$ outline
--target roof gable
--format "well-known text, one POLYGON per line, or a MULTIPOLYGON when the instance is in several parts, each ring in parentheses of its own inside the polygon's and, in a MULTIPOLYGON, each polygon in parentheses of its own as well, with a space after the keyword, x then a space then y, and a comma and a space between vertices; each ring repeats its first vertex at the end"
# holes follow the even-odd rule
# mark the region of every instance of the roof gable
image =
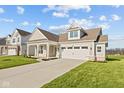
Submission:
POLYGON ((50 32, 47 31, 39 28, 36 28, 49 40, 58 42, 57 41, 59 40, 59 36, 50 32))
POLYGON ((98 38, 98 42, 108 42, 108 36, 106 35, 100 35, 99 40, 98 38))
MULTIPOLYGON (((85 40, 83 41, 88 40, 96 41, 98 37, 101 33, 101 28, 93 28, 95 29, 91 29, 83 30, 87 33, 79 39, 77 41, 81 40, 85 40)), ((60 35, 59 38, 60 43, 61 42, 70 41, 69 39, 68 41, 68 32, 65 33, 60 35)))
POLYGON ((21 36, 27 36, 31 34, 31 33, 20 29, 16 29, 21 36))
POLYGON ((12 34, 13 35, 8 35, 13 38, 14 37, 21 36, 25 36, 23 37, 30 35, 31 33, 20 29, 16 29, 12 34))
POLYGON ((29 39, 29 41, 44 40, 48 40, 48 39, 43 33, 42 34, 40 30, 36 28, 31 35, 29 39))

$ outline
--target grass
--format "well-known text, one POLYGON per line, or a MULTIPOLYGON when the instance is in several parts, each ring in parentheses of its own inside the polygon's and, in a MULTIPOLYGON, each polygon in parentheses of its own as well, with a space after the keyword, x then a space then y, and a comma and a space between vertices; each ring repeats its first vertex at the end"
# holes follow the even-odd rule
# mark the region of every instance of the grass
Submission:
POLYGON ((49 83, 48 83, 41 87, 48 88, 124 88, 124 56, 109 56, 106 63, 94 62, 87 62, 75 68, 61 76, 57 78, 49 83))
POLYGON ((8 68, 18 66, 27 64, 36 63, 37 62, 36 59, 28 58, 21 56, 0 56, 0 69, 8 68))

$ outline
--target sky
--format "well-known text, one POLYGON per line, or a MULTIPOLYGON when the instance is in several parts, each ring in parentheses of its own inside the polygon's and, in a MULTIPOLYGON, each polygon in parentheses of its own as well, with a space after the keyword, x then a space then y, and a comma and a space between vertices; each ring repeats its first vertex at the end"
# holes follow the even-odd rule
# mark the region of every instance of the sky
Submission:
POLYGON ((37 27, 39 27, 45 30, 58 34, 65 32, 71 23, 76 22, 85 29, 95 28, 98 27, 102 27, 103 31, 103 34, 108 35, 109 39, 108 45, 109 44, 108 48, 124 48, 124 29, 123 31, 124 25, 124 6, 114 5, 85 5, 79 6, 63 5, 65 6, 57 5, 52 6, 42 5, 33 5, 31 6, 27 5, 20 6, 16 5, 4 6, 6 5, 1 5, 0 8, 0 37, 4 37, 8 35, 8 34, 12 34, 15 30, 17 28, 22 29, 26 31, 33 32, 33 30, 37 27))

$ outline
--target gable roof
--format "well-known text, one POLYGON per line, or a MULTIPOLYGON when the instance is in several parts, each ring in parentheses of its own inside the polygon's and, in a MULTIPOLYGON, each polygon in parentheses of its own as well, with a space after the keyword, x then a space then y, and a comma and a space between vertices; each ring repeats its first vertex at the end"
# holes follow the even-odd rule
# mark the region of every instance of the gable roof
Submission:
MULTIPOLYGON (((79 40, 93 40, 93 41, 96 41, 101 31, 101 28, 87 29, 87 30, 84 30, 86 32, 86 35, 82 36, 81 39, 77 40, 76 41, 79 41, 79 40)), ((60 42, 65 42, 65 41, 68 41, 68 33, 66 32, 66 33, 62 34, 59 36, 59 40, 60 42)), ((75 41, 75 40, 71 40, 71 41, 75 41)), ((69 40, 70 41, 70 40, 69 40)))
POLYGON ((21 36, 26 36, 31 34, 31 33, 20 29, 16 29, 19 33, 21 36))
POLYGON ((6 38, 0 38, 0 45, 6 45, 6 38))
POLYGON ((101 35, 99 38, 98 42, 108 42, 108 35, 101 35))
POLYGON ((47 39, 52 41, 56 41, 56 43, 59 39, 59 36, 50 32, 47 31, 39 28, 36 28, 45 36, 46 36, 47 39))

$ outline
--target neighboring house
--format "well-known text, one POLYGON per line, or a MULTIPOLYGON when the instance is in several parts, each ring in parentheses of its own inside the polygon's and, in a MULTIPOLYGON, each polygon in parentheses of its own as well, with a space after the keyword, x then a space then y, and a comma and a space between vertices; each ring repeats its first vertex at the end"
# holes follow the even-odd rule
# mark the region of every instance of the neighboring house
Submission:
POLYGON ((7 38, 0 38, 0 55, 6 55, 7 53, 7 52, 6 39, 7 38))
POLYGON ((1 47, 3 48, 1 50, 1 55, 25 55, 27 50, 27 46, 26 42, 27 42, 29 38, 31 33, 28 32, 20 29, 16 29, 13 33, 12 35, 8 35, 6 38, 2 38, 4 39, 0 41, 4 42, 3 45, 1 43, 0 46, 1 47), (6 52, 2 51, 5 49, 6 52), (4 48, 1 46, 5 45, 4 46, 4 48))
POLYGON ((108 36, 106 35, 102 35, 102 29, 100 28, 89 29, 85 30, 76 24, 74 23, 66 30, 68 31, 64 33, 59 35, 56 35, 47 31, 43 30, 39 28, 36 28, 30 37, 27 43, 27 55, 29 56, 33 56, 39 58, 45 59, 54 58, 58 58, 75 59, 90 60, 105 61, 106 57, 106 48, 108 44, 108 36))

